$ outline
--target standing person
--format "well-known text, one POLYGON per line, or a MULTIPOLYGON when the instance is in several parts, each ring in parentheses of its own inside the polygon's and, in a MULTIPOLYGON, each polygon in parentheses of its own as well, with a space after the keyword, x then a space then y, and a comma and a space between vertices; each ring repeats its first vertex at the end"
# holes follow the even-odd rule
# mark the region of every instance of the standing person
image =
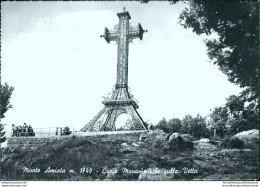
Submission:
POLYGON ((35 133, 32 127, 30 126, 32 125, 29 125, 30 133, 31 131, 31 136, 35 136, 35 133))
POLYGON ((15 136, 18 137, 19 135, 19 126, 14 127, 16 128, 16 132, 15 136))
POLYGON ((63 131, 64 135, 69 135, 70 134, 69 131, 69 127, 68 126, 64 128, 64 133, 63 131))
POLYGON ((25 136, 26 132, 26 128, 27 126, 25 122, 22 127, 22 134, 20 135, 25 136))
POLYGON ((17 127, 17 136, 21 136, 22 134, 22 126, 21 125, 17 127))
POLYGON ((23 128, 26 129, 28 127, 26 123, 24 123, 23 128))
POLYGON ((28 136, 28 126, 25 122, 24 125, 24 136, 28 136))
POLYGON ((61 127, 60 129, 60 135, 62 136, 63 135, 63 131, 61 127))
POLYGON ((13 138, 15 136, 17 136, 17 132, 16 128, 14 124, 12 124, 12 134, 13 138))
POLYGON ((28 127, 28 134, 29 136, 33 136, 33 130, 30 124, 28 127))
POLYGON ((29 136, 29 128, 26 124, 25 131, 25 136, 29 136))
POLYGON ((58 126, 56 129, 56 136, 58 136, 58 126))

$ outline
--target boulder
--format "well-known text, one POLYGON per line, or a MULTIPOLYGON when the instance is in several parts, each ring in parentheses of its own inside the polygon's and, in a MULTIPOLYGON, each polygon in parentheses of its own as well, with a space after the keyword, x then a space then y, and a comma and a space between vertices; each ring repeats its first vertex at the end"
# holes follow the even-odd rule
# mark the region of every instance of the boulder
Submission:
POLYGON ((120 149, 119 148, 119 152, 123 153, 124 154, 132 154, 137 152, 136 148, 131 146, 126 146, 124 147, 120 149))
POLYGON ((160 148, 164 149, 164 147, 167 148, 169 143, 168 142, 169 134, 166 133, 160 130, 153 130, 155 131, 151 131, 147 133, 147 136, 145 140, 144 139, 145 146, 152 148, 160 148))
POLYGON ((209 143, 210 140, 207 138, 203 138, 199 140, 199 142, 204 143, 209 143))
POLYGON ((131 161, 128 166, 128 168, 133 169, 135 170, 140 169, 144 166, 143 165, 141 162, 137 161, 131 161))
POLYGON ((161 130, 156 130, 148 132, 146 137, 145 142, 153 140, 157 139, 155 140, 160 140, 164 141, 168 139, 169 137, 169 135, 161 130))
POLYGON ((164 172, 164 169, 156 168, 149 168, 145 170, 139 175, 138 180, 141 181, 171 181, 174 179, 174 175, 175 174, 171 173, 164 172))
POLYGON ((146 139, 147 135, 146 133, 142 133, 139 138, 139 141, 144 141, 146 139))
POLYGON ((132 146, 137 147, 141 146, 140 145, 136 143, 132 143, 132 146))
POLYGON ((173 133, 171 136, 170 134, 169 141, 170 142, 180 136, 180 134, 176 132, 177 133, 173 133))
POLYGON ((122 143, 121 146, 125 147, 129 146, 126 142, 124 143, 122 143))
POLYGON ((259 130, 257 129, 253 129, 251 130, 245 131, 238 133, 231 138, 237 138, 243 141, 244 143, 244 145, 249 146, 258 146, 259 138, 259 130))
POLYGON ((193 141, 196 139, 194 137, 188 134, 182 134, 181 137, 186 141, 193 141))
POLYGON ((177 132, 173 133, 171 136, 170 134, 169 141, 170 143, 172 140, 178 138, 176 137, 181 137, 186 141, 193 141, 196 139, 194 137, 188 134, 181 134, 177 132))
POLYGON ((165 160, 170 160, 171 158, 171 156, 169 155, 165 155, 161 157, 160 158, 160 159, 165 160))
POLYGON ((195 149, 200 150, 212 150, 210 151, 215 150, 217 149, 217 146, 210 143, 206 143, 197 141, 192 143, 195 143, 195 149))
POLYGON ((121 163, 116 163, 113 165, 117 168, 122 168, 123 164, 121 163))
POLYGON ((130 159, 121 159, 121 162, 123 167, 127 167, 130 161, 130 159))

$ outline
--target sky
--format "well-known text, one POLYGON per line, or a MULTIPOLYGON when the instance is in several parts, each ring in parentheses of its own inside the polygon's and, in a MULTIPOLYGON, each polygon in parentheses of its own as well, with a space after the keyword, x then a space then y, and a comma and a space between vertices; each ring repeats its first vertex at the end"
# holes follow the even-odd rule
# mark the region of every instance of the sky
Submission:
POLYGON ((218 36, 197 35, 190 29, 184 29, 178 22, 178 16, 188 5, 181 2, 170 6, 168 2, 160 2, 156 1, 143 4, 136 2, 86 2, 80 1, 76 2, 48 1, 50 2, 31 1, 27 2, 1 2, 1 43, 2 83, 6 82, 15 88, 11 100, 13 108, 8 111, 2 122, 6 124, 6 128, 9 132, 12 124, 21 125, 25 122, 35 128, 57 127, 72 126, 76 131, 81 129, 89 121, 103 108, 102 97, 111 92, 116 80, 117 46, 115 42, 108 43, 99 36, 103 34, 105 27, 112 29, 119 21, 116 14, 122 11, 124 6, 130 14, 132 27, 140 23, 148 32, 144 34, 143 40, 135 39, 129 46, 129 86, 133 95, 140 102, 138 111, 144 120, 155 124, 164 117, 168 120, 172 118, 182 118, 188 114, 195 116, 199 114, 205 116, 210 113, 210 109, 224 105, 227 97, 233 94, 238 94, 241 90, 238 86, 229 82, 224 74, 214 65, 209 60, 204 40, 208 38, 213 38, 218 36))

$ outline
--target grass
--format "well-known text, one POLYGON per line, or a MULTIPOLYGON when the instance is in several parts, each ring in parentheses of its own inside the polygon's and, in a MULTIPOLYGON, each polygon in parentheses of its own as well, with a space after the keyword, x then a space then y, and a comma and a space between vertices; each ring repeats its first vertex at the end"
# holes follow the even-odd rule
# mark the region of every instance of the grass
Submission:
MULTIPOLYGON (((3 157, 1 161, 1 167, 2 171, 1 180, 71 180, 103 180, 107 179, 114 180, 138 180, 139 174, 126 174, 122 173, 122 168, 135 169, 159 168, 168 169, 174 168, 181 169, 185 167, 198 169, 199 173, 187 175, 182 173, 174 175, 174 180, 192 180, 198 176, 203 177, 217 173, 222 174, 237 175, 242 177, 255 176, 258 171, 256 166, 259 161, 259 150, 255 149, 248 151, 239 150, 236 154, 221 152, 221 146, 215 150, 195 149, 192 143, 188 143, 181 138, 178 138, 171 142, 168 142, 168 136, 163 135, 158 138, 154 137, 160 134, 159 132, 153 134, 149 137, 137 147, 130 146, 133 143, 138 141, 140 133, 136 133, 125 135, 109 135, 85 137, 74 137, 62 140, 55 140, 36 149, 19 149, 21 148, 11 149, 7 148, 3 150, 3 157), (49 167, 56 169, 62 168, 66 170, 66 174, 43 173, 49 167), (21 169, 25 166, 31 168, 37 168, 41 169, 41 173, 23 173, 21 169), (102 171, 106 166, 108 169, 117 168, 119 173, 113 174, 103 174, 102 171), (88 171, 93 170, 91 172, 80 173, 81 167, 88 171), (215 153, 219 156, 208 157, 209 153, 215 153), (239 165, 232 166, 230 161, 239 163, 239 165), (205 165, 203 168, 199 163, 200 160, 205 165), (247 169, 245 174, 239 172, 247 169), (70 173, 69 170, 73 170, 77 173, 70 173), (125 142, 128 146, 120 145, 125 142), (230 165, 222 166, 223 163, 230 165), (231 159, 228 161, 224 160, 227 158, 231 159), (213 165, 219 168, 213 168, 213 165)), ((230 144, 231 140, 223 140, 229 143, 228 145, 237 146, 236 141, 230 144)), ((209 142, 216 146, 213 142, 209 142)))
MULTIPOLYGON (((17 148, 13 150, 12 156, 7 162, 3 163, 2 168, 2 176, 11 179, 31 179, 32 174, 27 174, 27 175, 22 172, 22 167, 25 166, 29 168, 40 168, 42 172, 49 167, 54 168, 62 168, 68 171, 72 169, 79 173, 80 169, 84 167, 87 168, 91 168, 96 171, 101 171, 104 166, 112 167, 114 163, 114 156, 120 157, 121 153, 118 151, 120 146, 123 141, 109 141, 105 143, 102 143, 102 139, 99 139, 99 141, 92 141, 94 138, 76 137, 69 139, 61 141, 62 140, 55 140, 50 144, 46 144, 34 150, 26 149, 24 150, 17 148), (10 174, 15 170, 15 175, 10 174), (14 164, 15 160, 19 163, 14 164)), ((73 174, 68 173, 64 174, 43 174, 39 174, 33 175, 33 178, 39 180, 61 180, 69 178, 73 178, 73 174)), ((90 174, 88 174, 88 179, 94 180, 97 179, 101 179, 105 177, 101 173, 93 172, 90 174)), ((85 178, 85 174, 81 175, 85 178)))

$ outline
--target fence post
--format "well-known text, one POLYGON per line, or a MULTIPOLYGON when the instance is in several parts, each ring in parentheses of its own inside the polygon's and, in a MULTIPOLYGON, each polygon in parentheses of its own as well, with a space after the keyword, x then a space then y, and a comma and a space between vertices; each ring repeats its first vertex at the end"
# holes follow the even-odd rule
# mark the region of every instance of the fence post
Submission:
POLYGON ((41 127, 40 138, 42 134, 42 129, 41 127))

